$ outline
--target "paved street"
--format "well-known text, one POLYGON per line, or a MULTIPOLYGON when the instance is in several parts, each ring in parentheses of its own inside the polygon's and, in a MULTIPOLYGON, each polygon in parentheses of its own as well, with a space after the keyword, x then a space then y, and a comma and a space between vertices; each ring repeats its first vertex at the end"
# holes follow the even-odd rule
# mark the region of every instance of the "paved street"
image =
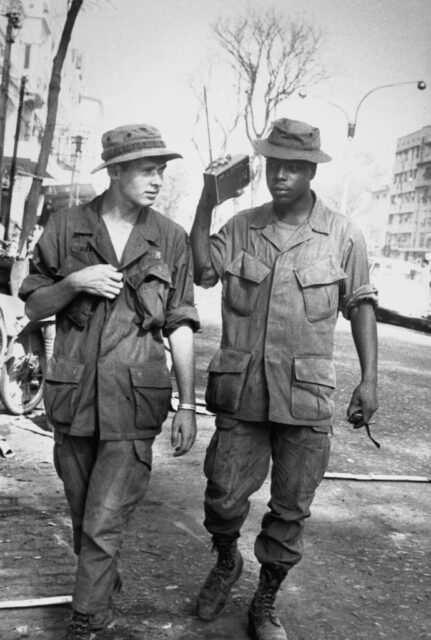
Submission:
MULTIPOLYGON (((427 640, 431 639, 430 483, 378 482, 326 479, 320 489, 306 528, 305 559, 288 578, 278 600, 279 613, 293 640, 407 640, 427 640)), ((258 567, 253 555, 253 540, 268 498, 268 482, 255 496, 240 544, 245 557, 245 570, 224 613, 214 624, 203 624, 193 616, 195 596, 214 558, 210 552, 210 544, 201 523, 204 482, 201 468, 205 449, 212 432, 213 417, 199 416, 199 438, 192 452, 182 459, 171 458, 168 421, 155 447, 154 470, 146 500, 138 509, 124 542, 122 560, 124 591, 116 600, 119 625, 102 637, 113 640, 246 640, 246 609, 254 589, 258 567)), ((0 438, 4 437, 16 456, 0 459, 0 549, 2 561, 0 571, 0 600, 71 594, 74 560, 70 547, 71 533, 61 486, 51 465, 51 434, 30 432, 45 425, 42 411, 26 419, 0 414, 0 438)), ((345 406, 359 371, 347 323, 340 319, 337 332, 338 410, 329 472, 336 473, 431 476, 430 420, 431 336, 380 324, 380 408, 374 432, 383 447, 378 451, 362 431, 354 432, 344 419, 345 406)), ((69 610, 68 606, 2 610, 0 614, 0 637, 4 640, 27 638, 60 639, 69 610)), ((205 342, 217 340, 217 327, 209 331, 214 299, 208 294, 205 307, 203 333, 197 337, 198 382, 202 393, 205 342)))

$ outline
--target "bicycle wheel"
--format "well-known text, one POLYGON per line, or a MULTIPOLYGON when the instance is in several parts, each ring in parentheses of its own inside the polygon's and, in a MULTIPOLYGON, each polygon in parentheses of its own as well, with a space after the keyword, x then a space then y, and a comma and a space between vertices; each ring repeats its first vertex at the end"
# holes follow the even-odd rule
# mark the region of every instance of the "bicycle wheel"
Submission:
POLYGON ((40 330, 22 334, 16 339, 6 361, 2 367, 0 377, 0 395, 6 409, 15 415, 19 415, 29 413, 41 402, 43 394, 43 382, 45 367, 45 351, 43 339, 40 330))

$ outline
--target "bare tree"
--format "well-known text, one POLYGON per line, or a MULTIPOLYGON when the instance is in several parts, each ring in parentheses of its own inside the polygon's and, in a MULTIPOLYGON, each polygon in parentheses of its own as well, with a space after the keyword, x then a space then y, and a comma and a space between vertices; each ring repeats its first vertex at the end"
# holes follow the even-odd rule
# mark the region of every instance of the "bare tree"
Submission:
POLYGON ((223 83, 216 81, 215 65, 213 60, 208 59, 206 68, 202 76, 195 77, 188 83, 195 96, 198 105, 195 118, 191 140, 198 154, 203 165, 207 167, 210 153, 214 159, 225 156, 231 136, 237 128, 241 119, 241 88, 239 74, 236 72, 236 78, 233 84, 234 91, 229 97, 232 113, 228 111, 224 113, 215 98, 221 95, 223 83), (206 125, 203 121, 206 117, 205 110, 209 108, 208 116, 212 125, 211 138, 213 148, 202 151, 202 146, 197 133, 199 126, 206 125), (204 94, 207 90, 209 105, 205 105, 204 94))
POLYGON ((169 167, 163 182, 163 186, 155 204, 156 209, 168 217, 186 226, 192 220, 184 220, 183 216, 182 207, 183 201, 187 194, 188 185, 186 172, 184 168, 180 166, 169 167))
POLYGON ((46 170, 51 150, 54 135, 61 84, 61 74, 76 19, 84 0, 69 0, 68 5, 68 11, 57 51, 53 61, 52 73, 48 93, 46 121, 37 164, 31 187, 25 203, 19 246, 19 254, 23 253, 27 240, 31 234, 35 225, 37 214, 37 208, 41 191, 43 176, 46 170))
MULTIPOLYGON (((303 20, 296 20, 286 17, 285 13, 269 9, 262 12, 255 11, 239 18, 219 19, 213 26, 213 32, 218 48, 233 71, 233 83, 224 76, 224 83, 234 90, 232 95, 240 97, 234 119, 240 116, 243 121, 245 134, 249 140, 258 139, 266 136, 281 104, 300 88, 313 86, 329 76, 321 60, 320 50, 322 35, 320 31, 303 20)), ((256 187, 262 174, 262 165, 259 159, 254 159, 254 183, 256 187)), ((236 127, 226 128, 228 134, 236 127)))

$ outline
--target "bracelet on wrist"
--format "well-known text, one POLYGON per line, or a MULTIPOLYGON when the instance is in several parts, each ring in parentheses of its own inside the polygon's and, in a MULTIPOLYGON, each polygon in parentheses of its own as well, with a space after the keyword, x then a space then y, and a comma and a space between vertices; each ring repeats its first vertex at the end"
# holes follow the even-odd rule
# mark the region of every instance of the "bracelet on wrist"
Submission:
POLYGON ((196 405, 194 404, 183 403, 179 403, 178 408, 178 410, 187 410, 191 411, 196 412, 196 405))

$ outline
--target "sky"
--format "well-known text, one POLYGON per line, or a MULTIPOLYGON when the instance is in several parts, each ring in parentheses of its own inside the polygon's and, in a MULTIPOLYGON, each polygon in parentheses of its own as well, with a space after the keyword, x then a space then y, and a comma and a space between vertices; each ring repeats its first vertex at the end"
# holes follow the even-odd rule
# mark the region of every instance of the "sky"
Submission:
MULTIPOLYGON (((184 154, 186 166, 195 166, 196 154, 191 139, 196 109, 196 98, 190 88, 190 81, 212 55, 211 25, 218 18, 245 14, 253 9, 272 7, 293 18, 305 18, 323 32, 322 59, 334 74, 317 88, 310 89, 307 98, 292 97, 280 107, 277 116, 303 120, 321 128, 322 146, 336 161, 326 172, 340 169, 347 150, 347 119, 341 110, 330 105, 329 101, 342 107, 351 120, 360 101, 367 91, 379 85, 412 82, 405 85, 378 90, 366 99, 358 112, 356 137, 353 142, 356 153, 370 153, 383 167, 390 167, 393 160, 397 138, 431 124, 431 0, 304 0, 300 3, 289 0, 127 0, 91 0, 78 17, 72 43, 84 52, 84 70, 89 94, 102 100, 104 108, 103 130, 126 123, 145 122, 158 126, 168 144, 184 154), (428 90, 418 91, 415 81, 427 81, 428 90)), ((249 153, 248 143, 245 138, 242 147, 231 151, 249 153)))

